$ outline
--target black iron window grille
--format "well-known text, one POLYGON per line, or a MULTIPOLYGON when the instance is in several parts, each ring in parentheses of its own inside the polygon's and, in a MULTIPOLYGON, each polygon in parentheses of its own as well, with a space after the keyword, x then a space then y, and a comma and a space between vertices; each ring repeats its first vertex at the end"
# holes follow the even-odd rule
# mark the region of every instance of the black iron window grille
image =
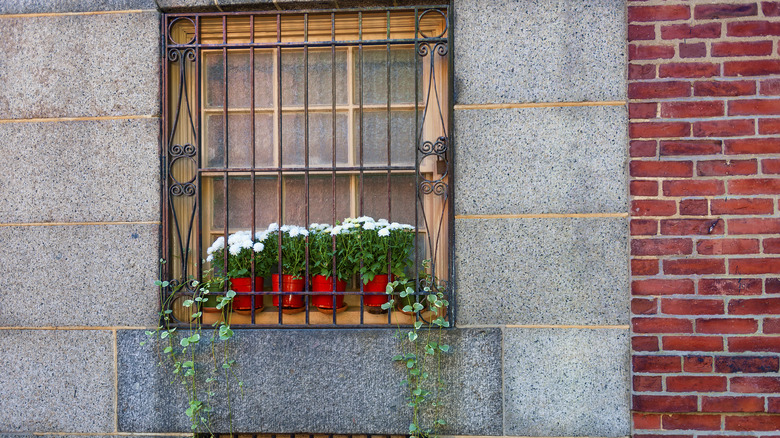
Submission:
MULTIPOLYGON (((452 109, 451 15, 449 5, 363 9, 184 14, 167 14, 163 16, 164 62, 162 171, 164 276, 173 280, 163 294, 180 323, 188 313, 177 304, 208 287, 210 299, 236 291, 230 315, 232 326, 337 327, 391 326, 411 324, 419 317, 402 310, 415 297, 397 298, 399 307, 381 306, 389 299, 382 281, 398 281, 398 291, 410 286, 419 296, 427 288, 444 293, 451 302, 446 317, 452 319, 453 203, 451 131, 452 109)), ((222 316, 208 311, 208 302, 202 317, 205 324, 222 316)))

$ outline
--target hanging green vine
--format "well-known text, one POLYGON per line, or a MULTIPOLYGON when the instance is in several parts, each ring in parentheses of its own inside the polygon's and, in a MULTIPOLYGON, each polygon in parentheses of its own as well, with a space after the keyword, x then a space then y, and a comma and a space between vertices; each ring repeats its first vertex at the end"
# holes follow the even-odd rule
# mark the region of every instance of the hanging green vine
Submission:
MULTIPOLYGON (((443 355, 450 352, 450 346, 442 342, 444 328, 449 327, 449 323, 444 317, 448 303, 440 287, 434 286, 433 277, 425 282, 435 287, 424 286, 421 294, 416 294, 413 288, 408 286, 397 294, 403 305, 402 312, 414 314, 416 321, 411 328, 405 329, 399 328, 396 335, 400 341, 401 353, 394 356, 393 360, 404 364, 406 374, 401 383, 407 388, 406 403, 412 410, 412 417, 409 426, 409 434, 415 438, 430 438, 437 437, 441 428, 447 424, 442 415, 443 402, 441 397, 446 388, 446 383, 442 376, 442 363, 443 355)), ((395 304, 394 293, 401 283, 397 281, 389 284, 385 293, 391 295, 389 302, 382 305, 382 309, 391 309, 395 304)))
MULTIPOLYGON (((229 318, 233 300, 237 293, 229 289, 224 295, 210 295, 211 290, 223 290, 224 279, 212 279, 200 286, 194 279, 191 284, 196 287, 201 286, 195 296, 182 302, 182 306, 190 311, 188 326, 180 331, 174 325, 172 305, 184 283, 173 287, 172 293, 165 297, 164 291, 171 287, 171 283, 160 278, 154 282, 160 288, 161 300, 160 325, 154 330, 145 331, 150 340, 156 344, 159 359, 158 366, 166 366, 170 368, 173 383, 179 383, 185 389, 188 400, 188 406, 185 412, 189 420, 193 436, 199 432, 207 432, 213 437, 212 418, 215 411, 216 386, 222 378, 225 388, 229 434, 233 435, 231 393, 231 382, 235 381, 243 394, 243 382, 239 380, 234 370, 235 360, 230 358, 229 342, 233 336, 229 318), (202 325, 203 307, 207 302, 216 303, 216 307, 220 312, 221 316, 210 331, 208 357, 202 360, 202 355, 197 352, 204 335, 202 325)), ((160 259, 161 265, 166 263, 164 259, 160 259)), ((148 341, 143 341, 140 345, 145 345, 148 341)))

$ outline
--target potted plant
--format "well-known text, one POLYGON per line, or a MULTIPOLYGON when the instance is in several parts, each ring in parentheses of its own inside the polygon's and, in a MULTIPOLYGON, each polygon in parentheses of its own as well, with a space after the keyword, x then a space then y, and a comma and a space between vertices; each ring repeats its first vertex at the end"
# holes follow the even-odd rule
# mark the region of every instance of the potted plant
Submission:
MULTIPOLYGON (((272 275, 272 292, 300 292, 304 290, 304 274, 306 266, 306 239, 309 233, 306 228, 293 225, 285 225, 278 227, 275 223, 270 225, 267 234, 267 246, 272 248, 269 252, 275 265, 281 259, 281 277, 278 273, 272 275), (281 236, 281 254, 278 254, 280 234, 281 236)), ((305 304, 303 296, 298 294, 273 295, 273 306, 280 306, 279 300, 281 295, 281 308, 296 311, 303 308, 305 304)))
MULTIPOLYGON (((264 276, 268 275, 271 261, 266 250, 265 239, 263 232, 256 233, 255 240, 249 231, 240 231, 228 236, 226 257, 224 239, 221 235, 207 250, 207 261, 212 263, 215 278, 222 277, 228 279, 230 289, 238 293, 233 302, 233 309, 240 311, 251 310, 252 295, 254 291, 262 291, 264 276), (251 273, 253 261, 254 262, 255 284, 255 289, 253 292, 251 273), (223 262, 227 256, 227 268, 223 262)), ((255 309, 263 309, 262 295, 255 296, 255 309)))
POLYGON ((320 310, 325 309, 326 313, 334 308, 334 294, 335 296, 335 309, 340 310, 345 309, 344 300, 344 295, 335 293, 345 291, 347 282, 355 273, 359 263, 358 252, 358 242, 352 228, 344 228, 341 224, 331 228, 329 224, 311 224, 309 231, 309 255, 310 271, 312 275, 312 292, 327 292, 327 294, 316 294, 312 296, 312 304, 320 310))

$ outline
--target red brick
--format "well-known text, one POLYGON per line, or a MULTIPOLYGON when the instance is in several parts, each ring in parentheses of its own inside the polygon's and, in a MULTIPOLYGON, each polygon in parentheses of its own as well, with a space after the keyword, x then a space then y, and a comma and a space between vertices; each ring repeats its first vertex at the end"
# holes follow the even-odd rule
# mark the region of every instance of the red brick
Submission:
POLYGON ((721 195, 725 193, 725 189, 723 181, 717 180, 673 180, 663 182, 663 192, 664 196, 676 197, 685 196, 702 196, 721 195))
POLYGON ((708 240, 701 240, 697 242, 697 253, 705 255, 743 254, 753 254, 758 253, 759 247, 758 239, 710 239, 708 240))
POLYGON ((659 351, 658 338, 655 336, 633 336, 631 342, 631 347, 633 351, 659 351))
MULTIPOLYGON (((728 313, 734 315, 757 315, 780 314, 780 298, 749 298, 745 299, 732 299, 728 305, 728 313)), ((780 259, 773 259, 779 261, 780 259)))
POLYGON ((699 43, 680 43, 678 51, 680 58, 700 58, 706 56, 706 47, 705 43, 701 42, 699 43))
POLYGON ((763 337, 757 336, 752 336, 748 337, 736 337, 728 339, 729 351, 734 352, 765 352, 780 353, 780 337, 774 336, 767 336, 763 337))
POLYGON ((780 95, 780 79, 767 79, 760 81, 760 95, 780 95))
POLYGON ((667 118, 689 118, 712 117, 724 116, 724 102, 720 101, 700 101, 698 102, 666 102, 661 104, 661 116, 667 118))
POLYGON ((675 47, 671 45, 639 45, 631 44, 629 47, 629 59, 633 61, 642 60, 668 59, 674 57, 675 51, 675 47))
POLYGON ((760 178, 756 179, 732 180, 728 181, 728 186, 729 194, 748 195, 775 194, 780 194, 780 178, 760 178))
POLYGON ((753 199, 747 198, 734 198, 730 199, 713 199, 711 202, 713 215, 753 215, 770 214, 774 213, 774 200, 765 198, 757 198, 753 199))
POLYGON ((643 40, 654 40, 655 36, 654 25, 628 25, 628 41, 643 40))
POLYGON ((700 319, 696 320, 696 332, 704 334, 746 334, 755 333, 758 328, 758 322, 754 319, 722 318, 724 319, 700 319))
POLYGON ((753 41, 751 42, 727 42, 713 43, 711 51, 712 56, 721 57, 746 56, 767 56, 771 54, 773 45, 772 41, 753 41))
POLYGON ((702 399, 702 412, 722 412, 726 413, 737 412, 764 412, 764 399, 761 397, 731 397, 727 396, 721 397, 712 397, 704 396, 702 399))
POLYGON ((689 177, 693 176, 693 163, 689 161, 644 161, 634 160, 630 162, 630 170, 631 176, 638 177, 689 177))
POLYGON ((743 37, 766 36, 776 36, 780 35, 780 22, 764 21, 740 21, 738 22, 732 22, 727 24, 727 35, 730 36, 743 37))
POLYGON ((635 333, 693 333, 693 325, 692 321, 688 319, 668 318, 652 318, 636 317, 632 319, 632 326, 635 333))
POLYGON ((629 152, 631 157, 656 157, 656 147, 657 145, 655 140, 632 140, 629 144, 629 152))
POLYGON ((720 74, 720 65, 711 63, 672 63, 668 64, 662 64, 659 68, 659 77, 664 78, 695 78, 719 76, 720 74))
POLYGON ((758 169, 757 160, 753 159, 749 160, 719 160, 701 161, 697 162, 697 174, 700 176, 717 176, 740 175, 749 175, 756 174, 758 169))
POLYGON ((631 271, 632 275, 637 276, 643 276, 654 275, 658 274, 659 270, 659 264, 658 260, 632 259, 631 262, 631 271))
POLYGON ((662 427, 666 429, 705 430, 720 430, 721 419, 719 415, 687 415, 674 414, 670 415, 662 415, 662 427))
POLYGON ((665 279, 649 279, 647 280, 636 280, 632 281, 632 293, 636 295, 661 295, 684 294, 694 294, 694 284, 692 280, 688 279, 677 279, 673 280, 665 279))
POLYGON ((669 219, 660 221, 661 234, 666 235, 720 235, 724 233, 724 224, 722 220, 718 219, 669 219))
POLYGON ((725 260, 721 259, 705 259, 698 258, 694 259, 685 259, 663 260, 663 270, 666 275, 694 275, 717 274, 725 274, 726 270, 725 265, 725 260))
POLYGON ((647 255, 677 255, 692 254, 693 244, 691 239, 675 238, 661 238, 659 239, 633 239, 631 242, 631 254, 640 256, 647 255))
POLYGON ((780 159, 765 159, 761 161, 762 165, 762 172, 766 174, 780 174, 780 159))
POLYGON ((729 116, 746 115, 776 115, 780 114, 780 99, 745 99, 741 100, 733 100, 729 102, 729 116))
POLYGON ((699 294, 704 295, 757 295, 762 293, 762 283, 761 279, 749 278, 744 279, 699 279, 699 294))
POLYGON ((631 303, 631 310, 632 314, 637 315, 651 315, 657 313, 657 299, 632 298, 631 303))
POLYGON ((780 138, 751 138, 747 139, 743 139, 725 140, 725 150, 727 154, 775 154, 780 153, 780 138))
POLYGON ((753 81, 698 81, 694 83, 694 96, 707 96, 728 97, 748 95, 756 95, 756 83, 753 81))
MULTIPOLYGON (((656 414, 651 414, 633 413, 632 418, 634 429, 639 430, 656 429, 660 429, 661 425, 661 416, 656 414)), ((647 376, 635 376, 634 379, 640 378, 644 379, 646 377, 651 378, 647 376)), ((651 391, 655 389, 645 389, 645 391, 651 391)), ((633 390, 638 391, 637 388, 633 390)), ((633 386, 636 388, 636 384, 633 386)))
POLYGON ((743 356, 739 357, 721 356, 716 358, 715 365, 715 371, 718 373, 768 373, 777 372, 780 368, 780 361, 778 357, 756 356, 743 356))
POLYGON ((716 19, 736 17, 755 16, 758 10, 757 5, 758 4, 753 3, 749 4, 719 4, 697 5, 694 10, 694 16, 696 20, 716 19))
POLYGON ((704 216, 708 215, 709 209, 708 199, 685 199, 680 201, 679 206, 679 212, 681 215, 696 216, 704 216))
POLYGON ((682 371, 681 360, 681 356, 632 356, 632 368, 635 373, 669 373, 680 372, 682 371))
POLYGON ((664 350, 675 351, 723 351, 723 340, 721 337, 713 336, 664 336, 662 340, 662 345, 664 350))
POLYGON ((763 244, 763 248, 765 253, 772 254, 776 254, 780 253, 780 238, 767 238, 769 239, 764 239, 763 244))
POLYGON ((724 313, 724 304, 723 300, 711 299, 663 299, 661 302, 661 309, 662 313, 672 315, 716 315, 724 313))
POLYGON ((689 82, 675 81, 669 81, 667 82, 648 82, 632 83, 628 84, 628 95, 629 99, 645 99, 664 98, 687 97, 691 95, 691 85, 689 82))
POLYGON ((759 134, 763 135, 780 134, 780 118, 776 118, 772 119, 759 119, 759 134))
POLYGON ((713 361, 712 357, 704 356, 688 356, 683 358, 683 369, 685 372, 696 373, 711 373, 713 368, 713 361))
POLYGON ((775 234, 780 233, 780 219, 772 219, 751 218, 747 219, 729 219, 729 234, 775 234))
MULTIPOLYGON (((776 294, 780 293, 780 278, 767 278, 765 285, 765 292, 768 294, 776 294)), ((769 323, 770 319, 765 319, 765 330, 768 323, 769 323)))
POLYGON ((655 200, 636 200, 631 202, 631 212, 632 216, 671 216, 677 213, 677 207, 675 201, 655 200))
MULTIPOLYGON (((725 62, 723 72, 724 76, 760 76, 780 74, 780 61, 772 60, 752 60, 750 61, 733 61, 725 62)), ((744 24, 742 23, 731 23, 734 24, 744 24)), ((780 23, 778 23, 778 27, 780 28, 780 23)))
POLYGON ((780 16, 780 2, 776 1, 763 1, 762 4, 762 11, 765 16, 780 16))
POLYGON ((742 393, 767 393, 780 392, 780 378, 776 377, 731 377, 730 380, 731 386, 730 388, 731 392, 742 393))
POLYGON ((643 412, 695 412, 697 409, 697 396, 692 395, 684 396, 652 395, 633 395, 633 410, 643 412))
POLYGON ((712 23, 700 24, 697 25, 683 24, 666 25, 661 27, 661 36, 663 40, 676 39, 709 38, 719 38, 721 35, 721 23, 717 22, 712 23))
POLYGON ((693 132, 695 137, 724 137, 750 135, 755 134, 755 129, 754 120, 750 119, 744 119, 732 120, 707 121, 697 122, 693 123, 693 132))
POLYGON ((691 14, 688 6, 678 5, 671 5, 667 6, 628 6, 628 22, 644 22, 661 21, 684 20, 690 18, 691 14))
POLYGON ((726 390, 727 386, 727 381, 726 377, 718 376, 671 376, 666 378, 667 391, 672 392, 721 392, 726 390))
POLYGON ((742 275, 771 274, 780 274, 780 258, 753 258, 749 259, 730 259, 729 270, 731 274, 742 275))
POLYGON ((628 107, 629 109, 629 119, 648 119, 655 118, 657 113, 657 103, 630 103, 628 107))
POLYGON ((664 140, 660 142, 660 153, 662 156, 677 155, 703 155, 718 154, 722 152, 722 140, 664 140))
POLYGON ((630 222, 630 235, 656 235, 658 231, 658 225, 656 220, 646 219, 632 219, 630 222))
POLYGON ((772 415, 755 415, 751 416, 725 416, 725 430, 744 431, 771 431, 780 430, 780 416, 772 415))
POLYGON ((633 391, 638 392, 658 392, 662 391, 662 376, 633 376, 633 391))
POLYGON ((656 181, 636 180, 630 182, 630 194, 634 196, 658 196, 658 184, 656 181))
POLYGON ((656 76, 656 66, 652 64, 629 64, 628 71, 628 80, 649 79, 654 79, 656 76))
POLYGON ((682 137, 690 136, 690 123, 686 122, 639 122, 629 124, 629 134, 631 138, 651 138, 655 137, 659 138, 682 137))
POLYGON ((776 397, 768 397, 768 400, 767 398, 768 403, 767 412, 774 413, 780 413, 780 398, 776 397))

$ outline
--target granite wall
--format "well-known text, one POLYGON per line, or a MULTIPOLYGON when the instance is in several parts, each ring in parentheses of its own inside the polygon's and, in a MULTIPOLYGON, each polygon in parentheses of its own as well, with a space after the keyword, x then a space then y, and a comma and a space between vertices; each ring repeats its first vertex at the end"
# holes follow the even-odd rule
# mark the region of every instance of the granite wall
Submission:
MULTIPOLYGON (((628 256, 626 157, 625 0, 455 0, 456 275, 458 306, 457 327, 446 334, 455 351, 444 364, 450 380, 448 434, 476 436, 622 436, 629 435, 628 256)), ((159 243, 160 11, 302 6, 301 1, 185 0, 4 0, 0 2, 0 78, 0 156, 4 157, 0 186, 0 262, 7 267, 0 279, 0 385, 0 435, 159 434, 188 432, 180 389, 156 365, 155 350, 138 345, 145 329, 154 325, 158 297, 154 285, 159 243)), ((409 418, 398 383, 401 371, 390 362, 396 342, 387 330, 248 330, 237 333, 235 351, 247 392, 233 403, 236 430, 247 432, 403 433, 409 418)), ((362 1, 317 2, 316 7, 356 6, 362 1)))

